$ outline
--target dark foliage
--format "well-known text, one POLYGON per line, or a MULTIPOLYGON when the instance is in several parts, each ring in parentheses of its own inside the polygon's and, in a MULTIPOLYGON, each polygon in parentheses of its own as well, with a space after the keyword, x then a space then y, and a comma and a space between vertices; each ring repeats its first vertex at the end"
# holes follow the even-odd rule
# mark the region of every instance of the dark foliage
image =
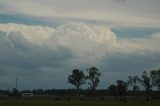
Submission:
POLYGON ((92 94, 94 94, 95 90, 98 85, 100 81, 99 76, 100 78, 101 74, 99 71, 101 71, 96 67, 90 67, 92 68, 88 68, 87 71, 88 72, 87 79, 91 82, 87 83, 89 84, 89 89, 93 90, 92 91, 92 94))
POLYGON ((81 85, 85 83, 85 79, 86 79, 84 74, 83 71, 78 70, 80 69, 74 69, 72 72, 72 74, 68 76, 68 82, 75 86, 77 90, 77 94, 79 95, 79 90, 81 85))
POLYGON ((125 99, 126 93, 127 95, 127 83, 122 80, 117 80, 117 90, 120 102, 123 102, 125 99))

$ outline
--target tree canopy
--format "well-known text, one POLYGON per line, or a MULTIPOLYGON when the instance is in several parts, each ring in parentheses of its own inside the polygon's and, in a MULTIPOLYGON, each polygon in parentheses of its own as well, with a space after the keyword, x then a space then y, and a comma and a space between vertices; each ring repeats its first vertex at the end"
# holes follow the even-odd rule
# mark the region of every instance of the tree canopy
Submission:
POLYGON ((72 72, 72 74, 68 76, 68 82, 75 86, 77 90, 78 93, 79 91, 79 89, 81 85, 85 83, 85 76, 82 70, 81 72, 79 69, 74 69, 72 72))

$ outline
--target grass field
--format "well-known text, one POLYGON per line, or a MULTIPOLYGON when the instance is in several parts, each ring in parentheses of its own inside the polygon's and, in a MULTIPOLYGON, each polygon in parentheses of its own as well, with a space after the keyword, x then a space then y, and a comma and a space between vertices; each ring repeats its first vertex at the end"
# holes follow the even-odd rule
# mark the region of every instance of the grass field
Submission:
POLYGON ((145 102, 145 99, 136 99, 138 100, 132 99, 127 99, 127 101, 126 103, 122 103, 116 102, 114 98, 105 97, 104 100, 99 99, 101 98, 90 97, 84 98, 83 99, 72 97, 69 101, 67 98, 63 97, 56 99, 58 98, 48 97, 44 97, 38 98, 40 97, 28 98, 21 98, 15 97, 9 98, 1 98, 0 101, 0 106, 160 106, 160 100, 151 100, 149 103, 145 102))

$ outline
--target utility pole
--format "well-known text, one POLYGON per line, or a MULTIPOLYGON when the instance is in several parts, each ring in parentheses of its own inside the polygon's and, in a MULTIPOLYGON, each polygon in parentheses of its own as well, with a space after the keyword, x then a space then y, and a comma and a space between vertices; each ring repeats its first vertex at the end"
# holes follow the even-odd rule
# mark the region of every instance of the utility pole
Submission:
POLYGON ((10 91, 10 86, 8 84, 8 91, 10 91))
POLYGON ((16 91, 17 89, 17 82, 18 80, 16 76, 16 78, 16 91))

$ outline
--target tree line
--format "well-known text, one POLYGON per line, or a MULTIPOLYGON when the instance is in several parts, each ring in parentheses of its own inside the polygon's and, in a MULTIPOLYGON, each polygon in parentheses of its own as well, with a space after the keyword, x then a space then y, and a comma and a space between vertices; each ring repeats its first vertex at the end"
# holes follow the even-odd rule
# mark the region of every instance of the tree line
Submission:
POLYGON ((100 82, 100 77, 103 75, 100 70, 96 67, 90 67, 83 71, 79 69, 73 69, 71 73, 71 74, 68 75, 67 80, 68 83, 73 85, 77 89, 49 89, 45 90, 41 89, 27 90, 18 91, 18 89, 14 88, 13 88, 11 92, 8 90, 0 90, 0 94, 8 94, 12 96, 15 94, 25 92, 31 92, 38 95, 74 95, 81 96, 82 94, 85 95, 95 96, 98 95, 108 95, 115 96, 116 101, 117 100, 124 101, 126 96, 130 95, 135 97, 136 98, 140 95, 141 95, 145 94, 146 98, 146 101, 149 101, 153 93, 157 92, 156 93, 160 98, 160 69, 157 70, 145 71, 139 76, 128 76, 128 80, 124 81, 125 80, 117 80, 115 84, 110 85, 107 89, 98 90, 96 89, 98 86, 100 82), (87 83, 88 85, 88 89, 85 90, 80 87, 85 84, 87 83), (139 89, 143 87, 144 91, 141 90, 139 89), (127 89, 130 87, 132 90, 127 89))
MULTIPOLYGON (((140 77, 138 76, 129 76, 127 81, 119 80, 117 80, 116 85, 110 85, 108 88, 108 90, 116 96, 116 98, 118 98, 123 101, 127 93, 128 89, 128 87, 132 87, 132 91, 133 91, 135 98, 137 95, 139 94, 137 94, 140 89, 141 88, 137 85, 139 84, 144 87, 146 95, 146 101, 150 101, 149 100, 151 96, 151 93, 153 89, 152 88, 156 87, 156 88, 160 93, 160 69, 158 70, 151 70, 150 72, 144 71, 140 77)), ((99 77, 102 75, 97 67, 86 68, 87 74, 86 76, 83 71, 78 69, 74 69, 72 72, 72 74, 68 76, 68 82, 76 87, 77 91, 77 95, 80 95, 79 90, 80 86, 81 86, 86 83, 85 82, 89 81, 89 85, 88 89, 90 89, 92 93, 90 94, 94 95, 96 87, 97 87, 100 81, 99 77)))

